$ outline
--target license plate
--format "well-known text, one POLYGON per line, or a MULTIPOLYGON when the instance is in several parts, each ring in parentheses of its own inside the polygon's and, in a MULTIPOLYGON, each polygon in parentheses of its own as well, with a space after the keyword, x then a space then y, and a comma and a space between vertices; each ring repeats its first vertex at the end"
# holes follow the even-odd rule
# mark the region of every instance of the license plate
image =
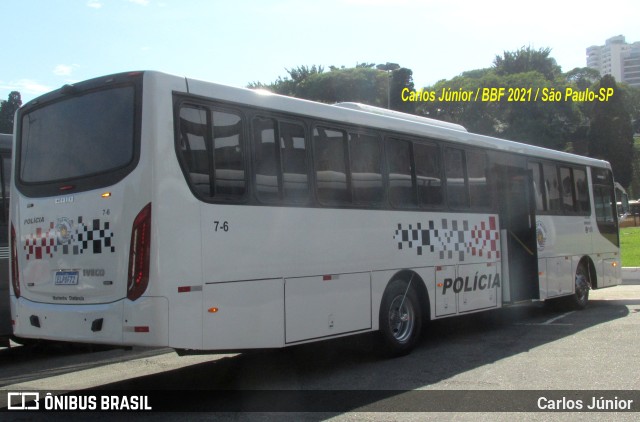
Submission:
POLYGON ((55 285, 77 285, 78 283, 79 275, 78 271, 61 271, 55 273, 55 279, 54 281, 55 285))

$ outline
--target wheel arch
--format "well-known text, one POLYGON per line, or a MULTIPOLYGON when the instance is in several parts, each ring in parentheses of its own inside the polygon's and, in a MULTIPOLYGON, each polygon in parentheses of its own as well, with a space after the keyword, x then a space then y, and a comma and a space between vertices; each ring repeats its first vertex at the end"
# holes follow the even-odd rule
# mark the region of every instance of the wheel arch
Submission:
POLYGON ((593 261, 590 256, 586 255, 580 259, 577 269, 581 264, 587 269, 589 282, 591 289, 598 289, 598 277, 594 262, 593 261))
POLYGON ((429 295, 426 285, 422 277, 416 271, 409 269, 404 269, 397 272, 391 277, 387 283, 387 286, 395 280, 400 279, 404 280, 408 282, 411 280, 412 286, 414 286, 420 303, 422 307, 422 314, 423 324, 431 320, 431 309, 429 295))

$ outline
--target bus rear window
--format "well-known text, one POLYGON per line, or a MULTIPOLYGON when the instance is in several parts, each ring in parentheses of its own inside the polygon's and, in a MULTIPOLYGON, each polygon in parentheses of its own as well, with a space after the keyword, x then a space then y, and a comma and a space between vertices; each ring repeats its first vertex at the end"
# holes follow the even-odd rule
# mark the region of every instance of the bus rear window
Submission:
POLYGON ((20 181, 25 184, 43 184, 61 181, 67 181, 107 173, 113 170, 123 168, 133 161, 135 146, 135 86, 122 86, 71 96, 36 109, 22 116, 19 171, 20 181))

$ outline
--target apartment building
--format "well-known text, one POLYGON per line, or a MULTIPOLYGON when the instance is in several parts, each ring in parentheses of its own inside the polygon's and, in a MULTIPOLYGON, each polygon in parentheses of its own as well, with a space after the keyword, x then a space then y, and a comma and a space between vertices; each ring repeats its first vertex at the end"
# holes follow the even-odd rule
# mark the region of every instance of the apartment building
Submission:
POLYGON ((606 40, 605 45, 599 46, 591 46, 586 49, 587 57, 587 66, 599 71, 601 75, 610 74, 619 82, 623 82, 633 86, 640 87, 640 42, 636 42, 631 44, 627 43, 623 35, 619 35, 606 40))

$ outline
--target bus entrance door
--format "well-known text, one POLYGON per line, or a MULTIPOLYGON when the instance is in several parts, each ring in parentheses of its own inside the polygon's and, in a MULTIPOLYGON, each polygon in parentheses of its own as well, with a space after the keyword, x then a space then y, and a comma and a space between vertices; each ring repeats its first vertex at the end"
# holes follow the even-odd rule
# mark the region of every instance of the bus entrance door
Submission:
POLYGON ((499 184, 500 206, 500 212, 502 224, 503 252, 503 274, 508 274, 503 287, 503 302, 515 303, 515 302, 539 298, 539 283, 536 232, 535 203, 533 199, 532 182, 530 171, 517 167, 503 167, 500 172, 499 184))

